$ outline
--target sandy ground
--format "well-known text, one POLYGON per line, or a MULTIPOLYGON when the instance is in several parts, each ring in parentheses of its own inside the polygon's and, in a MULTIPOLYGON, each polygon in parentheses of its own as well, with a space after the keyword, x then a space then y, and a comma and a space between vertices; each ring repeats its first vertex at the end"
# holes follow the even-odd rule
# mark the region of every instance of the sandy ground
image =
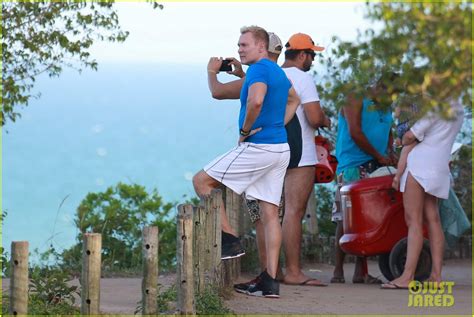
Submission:
MULTIPOLYGON (((370 314, 385 315, 389 314, 434 315, 472 315, 472 265, 470 260, 450 260, 445 262, 444 273, 444 280, 456 282, 453 291, 455 303, 453 307, 408 307, 408 290, 381 290, 378 285, 370 285, 352 284, 351 280, 354 264, 349 263, 345 265, 345 284, 331 284, 327 287, 292 286, 281 285, 280 293, 281 299, 268 299, 251 297, 236 293, 234 297, 226 301, 226 306, 238 314, 361 314, 365 315, 370 314)), ((109 278, 101 280, 101 309, 104 313, 115 314, 133 314, 141 297, 141 278, 109 278)), ((305 272, 312 277, 317 277, 328 283, 333 271, 333 266, 322 264, 314 264, 305 267, 305 272)), ((175 282, 175 275, 168 275, 159 277, 159 283, 163 285, 170 285, 175 282)), ((382 276, 376 262, 369 262, 369 272, 375 276, 382 276)), ((8 278, 1 281, 5 292, 9 284, 8 278)), ((240 281, 244 281, 254 276, 241 276, 240 281)))
MULTIPOLYGON (((445 262, 444 273, 444 280, 449 281, 455 281, 453 292, 455 303, 453 307, 408 307, 408 290, 381 290, 379 285, 371 285, 351 284, 354 264, 349 263, 345 265, 345 284, 331 284, 327 287, 294 286, 280 285, 280 299, 265 299, 252 297, 237 293, 231 300, 226 301, 227 306, 238 314, 325 314, 329 315, 338 314, 375 314, 379 315, 396 314, 425 315, 431 314, 442 315, 472 315, 472 268, 471 261, 463 260, 451 260, 445 262)), ((305 268, 306 274, 320 279, 325 282, 329 282, 332 275, 333 266, 322 264, 315 264, 305 268)), ((376 262, 369 262, 369 272, 374 276, 382 276, 376 262)), ((245 282, 245 275, 240 279, 245 282)))

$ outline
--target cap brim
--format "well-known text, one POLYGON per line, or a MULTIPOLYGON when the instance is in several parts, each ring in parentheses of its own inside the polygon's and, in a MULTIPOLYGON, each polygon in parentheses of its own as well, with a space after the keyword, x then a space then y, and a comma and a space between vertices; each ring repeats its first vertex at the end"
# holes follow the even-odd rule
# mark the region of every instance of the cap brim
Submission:
POLYGON ((315 51, 322 51, 326 48, 319 46, 314 46, 311 48, 315 51))

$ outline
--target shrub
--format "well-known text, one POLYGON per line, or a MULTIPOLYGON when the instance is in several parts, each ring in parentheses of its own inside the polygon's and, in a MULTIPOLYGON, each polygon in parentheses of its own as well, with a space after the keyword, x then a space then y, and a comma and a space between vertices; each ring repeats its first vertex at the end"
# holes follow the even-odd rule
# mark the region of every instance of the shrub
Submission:
POLYGON ((171 203, 164 203, 156 188, 149 194, 143 186, 135 184, 131 185, 119 183, 115 186, 107 188, 104 192, 90 193, 83 199, 78 208, 74 221, 79 231, 77 238, 79 242, 74 246, 63 252, 63 262, 64 267, 77 271, 81 262, 83 233, 93 232, 102 234, 102 263, 104 271, 124 271, 133 269, 140 270, 142 263, 141 235, 144 226, 159 226, 159 264, 161 270, 169 270, 175 266, 176 243, 176 222, 172 211, 176 204, 171 203))

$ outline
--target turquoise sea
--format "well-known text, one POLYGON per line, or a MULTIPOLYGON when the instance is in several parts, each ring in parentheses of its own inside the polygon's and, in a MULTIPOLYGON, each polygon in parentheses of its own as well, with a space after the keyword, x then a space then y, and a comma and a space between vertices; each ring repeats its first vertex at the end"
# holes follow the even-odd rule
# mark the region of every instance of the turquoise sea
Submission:
POLYGON ((21 110, 22 116, 16 123, 8 122, 2 132, 2 209, 8 213, 3 225, 2 244, 9 251, 11 241, 29 240, 31 249, 38 248, 42 251, 51 244, 60 249, 71 246, 75 241, 76 232, 73 221, 76 208, 87 193, 102 191, 118 182, 137 183, 149 189, 157 188, 166 202, 181 201, 194 195, 191 182, 191 176, 215 156, 231 148, 237 141, 237 131, 238 101, 217 101, 212 99, 208 90, 205 65, 148 65, 99 64, 99 71, 86 70, 81 74, 68 69, 58 78, 43 77, 38 79, 34 90, 41 93, 41 97, 31 101, 29 106, 21 110))

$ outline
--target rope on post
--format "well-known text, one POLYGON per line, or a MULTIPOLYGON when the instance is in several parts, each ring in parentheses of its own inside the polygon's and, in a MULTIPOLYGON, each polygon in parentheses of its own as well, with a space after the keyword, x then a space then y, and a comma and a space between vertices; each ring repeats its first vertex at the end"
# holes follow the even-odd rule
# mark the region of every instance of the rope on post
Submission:
POLYGON ((101 245, 102 243, 101 234, 93 233, 84 233, 83 250, 83 263, 81 281, 81 314, 86 315, 96 315, 100 314, 100 287, 101 265, 101 245))
POLYGON ((155 226, 150 227, 144 227, 142 234, 143 236, 143 244, 142 248, 143 252, 143 269, 142 292, 142 304, 143 306, 142 315, 154 315, 158 314, 157 307, 157 292, 158 270, 158 249, 159 243, 158 239, 159 229, 155 226))
POLYGON ((29 245, 27 241, 17 241, 11 243, 11 261, 12 273, 10 289, 10 315, 28 315, 28 247, 29 245))
POLYGON ((188 314, 195 314, 194 285, 193 245, 193 205, 178 205, 178 212, 177 237, 177 267, 178 279, 177 283, 178 293, 178 305, 177 309, 179 314, 187 315, 188 314))

